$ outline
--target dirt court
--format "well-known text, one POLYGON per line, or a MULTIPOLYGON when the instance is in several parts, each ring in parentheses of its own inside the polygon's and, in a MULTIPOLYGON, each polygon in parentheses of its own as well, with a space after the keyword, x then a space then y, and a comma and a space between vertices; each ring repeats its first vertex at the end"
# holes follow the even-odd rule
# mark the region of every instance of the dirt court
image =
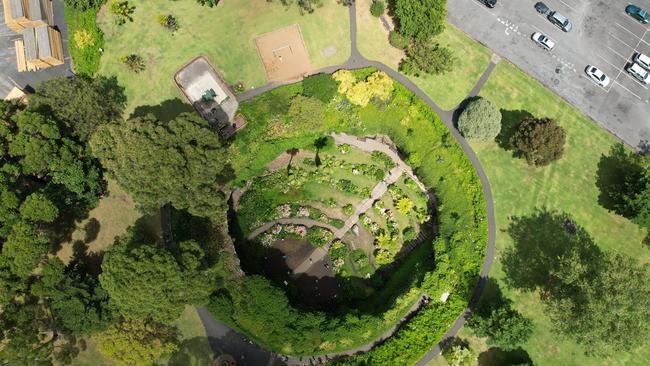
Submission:
POLYGON ((309 55, 305 46, 299 25, 295 24, 260 36, 255 39, 258 52, 266 70, 267 77, 269 81, 276 81, 293 80, 298 79, 311 70, 309 55))

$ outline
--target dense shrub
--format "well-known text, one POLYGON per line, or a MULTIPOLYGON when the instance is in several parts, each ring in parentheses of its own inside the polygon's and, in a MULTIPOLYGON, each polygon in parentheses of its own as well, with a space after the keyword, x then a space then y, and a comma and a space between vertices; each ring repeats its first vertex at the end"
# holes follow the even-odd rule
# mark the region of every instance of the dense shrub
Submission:
POLYGON ((395 16, 398 24, 398 31, 403 35, 409 38, 416 38, 422 40, 427 40, 431 37, 443 32, 445 27, 446 9, 446 0, 395 0, 394 5, 395 16))
POLYGON ((321 73, 309 76, 303 80, 303 95, 307 97, 315 98, 325 103, 329 103, 336 94, 337 93, 338 83, 334 80, 330 74, 325 73, 321 73))
POLYGON ((371 14, 376 17, 380 17, 384 13, 385 9, 385 5, 383 1, 381 0, 373 0, 370 9, 371 14))
POLYGON ((400 49, 405 49, 409 46, 410 42, 409 38, 402 35, 396 31, 392 30, 394 31, 390 31, 389 36, 389 43, 394 47, 400 49))
POLYGON ((104 45, 103 34, 96 24, 97 8, 91 7, 84 10, 78 10, 69 5, 67 1, 64 10, 65 18, 69 34, 74 35, 69 40, 68 48, 71 56, 75 73, 79 75, 92 76, 98 71, 101 55, 100 50, 104 45))
POLYGON ((548 118, 537 119, 532 117, 524 119, 513 136, 510 144, 525 158, 530 165, 541 166, 545 166, 556 160, 560 159, 563 155, 566 136, 565 130, 553 120, 548 118))
POLYGON ((165 15, 166 14, 159 14, 156 19, 159 24, 172 33, 177 31, 179 29, 179 25, 177 20, 173 15, 169 14, 165 15))
POLYGON ((465 138, 473 138, 483 140, 493 140, 499 133, 501 129, 501 112, 495 104, 488 100, 483 98, 470 101, 466 108, 461 113, 458 120, 458 128, 465 138))
POLYGON ((133 18, 132 15, 135 10, 135 6, 131 6, 128 1, 114 0, 110 3, 109 12, 113 14, 114 20, 117 25, 122 25, 127 22, 133 22, 133 18))
POLYGON ((212 7, 217 6, 220 0, 196 0, 200 5, 212 7))
POLYGON ((70 7, 76 10, 83 11, 93 8, 97 8, 106 1, 104 0, 64 0, 65 5, 70 7))
POLYGON ((146 64, 144 60, 140 55, 136 54, 131 54, 121 58, 120 61, 126 66, 128 70, 134 73, 140 73, 146 69, 146 64))
POLYGON ((349 102, 362 107, 367 105, 373 99, 385 101, 391 96, 393 89, 393 80, 387 74, 382 71, 378 71, 371 74, 364 80, 358 81, 350 71, 346 70, 340 70, 333 74, 333 78, 339 83, 338 88, 338 92, 345 95, 349 102))
POLYGON ((406 52, 406 57, 400 63, 399 70, 408 75, 420 76, 422 74, 432 74, 436 75, 446 73, 452 71, 456 60, 451 49, 441 46, 436 43, 431 44, 430 42, 423 40, 417 40, 409 46, 406 52))

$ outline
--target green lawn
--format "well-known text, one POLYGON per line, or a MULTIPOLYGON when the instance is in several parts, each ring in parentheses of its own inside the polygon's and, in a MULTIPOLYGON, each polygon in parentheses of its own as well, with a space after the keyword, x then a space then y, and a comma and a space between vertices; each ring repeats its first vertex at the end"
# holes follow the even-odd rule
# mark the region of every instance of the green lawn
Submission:
MULTIPOLYGON (((491 56, 491 51, 470 38, 448 22, 446 30, 434 40, 453 50, 457 60, 453 71, 444 75, 420 77, 408 77, 419 87, 437 104, 444 110, 451 110, 464 100, 489 64, 491 56)), ((371 0, 357 0, 358 38, 357 42, 359 50, 366 58, 379 61, 396 70, 403 55, 402 51, 391 46, 388 41, 388 33, 383 27, 379 18, 373 17, 369 11, 371 0)))
POLYGON ((311 14, 300 15, 297 6, 283 7, 278 0, 270 4, 264 0, 234 0, 222 1, 216 8, 202 7, 194 1, 155 1, 131 0, 128 2, 136 7, 133 17, 134 21, 121 26, 114 25, 112 15, 103 11, 99 15, 100 26, 105 34, 105 51, 102 57, 98 74, 110 76, 114 75, 125 88, 129 103, 127 114, 140 105, 156 105, 166 100, 178 98, 185 102, 173 81, 173 74, 182 66, 198 55, 206 55, 230 83, 242 81, 247 88, 260 87, 266 83, 265 71, 257 53, 254 38, 262 34, 293 24, 299 24, 308 50, 313 69, 344 62, 349 56, 350 43, 348 9, 332 0, 325 0, 325 5, 311 14), (139 74, 130 73, 118 59, 132 53, 139 54, 146 59, 147 69, 139 74), (156 22, 156 17, 161 14, 173 14, 179 22, 180 30, 172 35, 156 22), (321 52, 331 46, 336 47, 336 53, 328 57, 321 52))
MULTIPOLYGON (((519 120, 525 111, 537 117, 552 117, 567 130, 567 143, 564 158, 544 168, 530 168, 523 160, 513 158, 509 152, 492 143, 471 142, 488 176, 494 196, 497 226, 497 243, 496 260, 490 275, 501 280, 504 274, 499 260, 501 252, 513 242, 506 232, 511 216, 529 215, 537 208, 545 207, 570 213, 578 224, 583 227, 591 234, 598 245, 605 250, 622 253, 645 263, 650 262, 650 250, 641 244, 645 231, 629 221, 606 210, 598 204, 598 190, 595 184, 597 167, 601 155, 607 153, 616 139, 551 92, 506 61, 500 63, 480 94, 494 102, 502 109, 504 126, 519 120)), ((582 349, 571 339, 561 337, 552 329, 536 294, 527 294, 511 290, 502 283, 504 294, 513 299, 518 310, 534 321, 534 335, 523 347, 537 365, 640 365, 650 358, 650 352, 647 347, 632 353, 618 353, 605 360, 585 356, 582 349)))

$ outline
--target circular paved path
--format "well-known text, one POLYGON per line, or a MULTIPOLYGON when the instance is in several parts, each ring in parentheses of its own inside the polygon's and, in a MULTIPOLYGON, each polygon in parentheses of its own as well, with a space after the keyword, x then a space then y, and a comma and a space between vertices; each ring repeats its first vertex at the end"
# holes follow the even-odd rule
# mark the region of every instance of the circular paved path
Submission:
MULTIPOLYGON (((492 193, 488 179, 475 153, 455 127, 453 119, 458 107, 448 111, 444 111, 437 105, 418 87, 408 78, 380 62, 367 60, 359 53, 357 45, 356 8, 354 1, 349 8, 351 43, 351 56, 344 64, 327 67, 313 73, 332 73, 340 69, 356 69, 370 67, 383 71, 406 87, 427 103, 432 110, 437 113, 458 142, 476 170, 481 182, 486 203, 486 210, 488 222, 488 239, 486 255, 480 275, 480 279, 467 307, 435 347, 430 350, 417 362, 416 366, 423 366, 441 352, 441 345, 446 339, 454 337, 462 327, 476 305, 483 291, 494 257, 496 230, 492 193)), ((249 356, 239 360, 243 365, 254 360, 256 365, 266 365, 285 364, 279 356, 264 350, 239 335, 227 326, 211 317, 205 308, 199 308, 199 314, 205 327, 207 336, 214 351, 223 351, 223 344, 229 344, 236 349, 241 350, 241 354, 249 356), (226 334, 230 337, 223 338, 226 334)), ((248 91, 237 96, 239 102, 248 100, 288 83, 272 82, 262 87, 248 91)), ((476 96, 489 77, 496 64, 493 60, 467 97, 476 96)), ((368 344, 337 355, 348 355, 360 351, 368 351, 378 340, 368 344)), ((287 364, 308 364, 311 358, 306 357, 289 357, 287 364)), ((380 338, 392 335, 395 328, 380 338)), ((419 307, 414 306, 412 310, 416 311, 419 307)))

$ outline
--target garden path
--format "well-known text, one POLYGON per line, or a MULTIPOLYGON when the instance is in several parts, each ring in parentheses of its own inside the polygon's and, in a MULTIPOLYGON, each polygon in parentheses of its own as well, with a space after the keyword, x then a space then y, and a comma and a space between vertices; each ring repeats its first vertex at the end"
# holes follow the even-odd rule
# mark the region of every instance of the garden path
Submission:
MULTIPOLYGON (((494 212, 494 204, 488 179, 477 156, 467 142, 460 134, 454 124, 454 115, 460 111, 458 107, 448 111, 443 110, 425 93, 407 77, 379 62, 367 60, 358 52, 357 43, 356 6, 354 0, 349 7, 351 46, 351 56, 345 64, 335 65, 318 70, 313 73, 332 73, 341 69, 356 69, 368 67, 373 67, 385 72, 418 96, 438 115, 458 142, 476 170, 482 185, 485 199, 488 224, 488 233, 487 252, 475 291, 467 307, 437 345, 427 352, 418 362, 416 366, 423 366, 441 352, 443 343, 458 333, 475 307, 484 289, 494 258, 496 231, 496 224, 494 212)), ((391 337, 403 323, 412 317, 420 308, 424 298, 420 299, 407 313, 400 323, 389 329, 380 337, 374 341, 347 351, 335 354, 298 357, 278 355, 264 350, 255 344, 251 345, 254 351, 248 352, 237 352, 242 355, 258 352, 268 354, 268 365, 278 362, 290 365, 303 365, 316 363, 334 358, 367 351, 391 337)), ((205 312, 202 318, 209 339, 213 337, 218 342, 224 337, 214 329, 232 331, 227 325, 221 323, 219 327, 215 327, 216 322, 213 317, 205 312)), ((237 96, 238 101, 243 102, 288 83, 272 82, 259 88, 248 91, 237 96)), ((494 69, 494 60, 484 73, 473 94, 478 94, 484 82, 494 69)), ((218 347, 212 346, 215 352, 219 351, 218 347)))

